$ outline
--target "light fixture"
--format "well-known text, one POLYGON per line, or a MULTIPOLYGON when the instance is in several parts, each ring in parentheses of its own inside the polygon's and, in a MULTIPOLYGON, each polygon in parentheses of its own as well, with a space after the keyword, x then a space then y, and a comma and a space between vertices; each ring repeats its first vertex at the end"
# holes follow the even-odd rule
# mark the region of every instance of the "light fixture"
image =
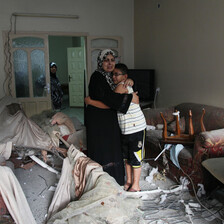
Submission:
POLYGON ((56 18, 62 18, 75 19, 79 19, 79 16, 77 15, 72 15, 60 14, 56 14, 40 13, 19 13, 15 12, 11 14, 13 15, 11 16, 13 16, 17 17, 15 16, 28 17, 41 17, 56 18))

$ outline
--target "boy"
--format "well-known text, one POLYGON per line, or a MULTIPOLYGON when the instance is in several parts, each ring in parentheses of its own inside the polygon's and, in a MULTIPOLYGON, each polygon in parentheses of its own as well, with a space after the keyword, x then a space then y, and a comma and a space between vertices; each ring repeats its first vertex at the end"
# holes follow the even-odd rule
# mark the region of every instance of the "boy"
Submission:
MULTIPOLYGON (((122 135, 121 140, 122 138, 122 147, 123 155, 125 162, 125 166, 127 178, 124 186, 124 190, 132 192, 136 192, 140 191, 139 183, 141 172, 141 162, 144 157, 144 144, 146 123, 145 118, 140 108, 139 104, 131 103, 128 110, 126 114, 118 112, 118 120, 120 127, 122 135)), ((116 86, 114 91, 118 93, 132 93, 133 91, 132 86, 125 86, 125 82, 128 77, 128 67, 124 64, 120 63, 115 65, 115 68, 113 72, 113 81, 116 86)), ((105 109, 109 107, 99 101, 94 101, 89 99, 86 103, 95 106, 105 109)))

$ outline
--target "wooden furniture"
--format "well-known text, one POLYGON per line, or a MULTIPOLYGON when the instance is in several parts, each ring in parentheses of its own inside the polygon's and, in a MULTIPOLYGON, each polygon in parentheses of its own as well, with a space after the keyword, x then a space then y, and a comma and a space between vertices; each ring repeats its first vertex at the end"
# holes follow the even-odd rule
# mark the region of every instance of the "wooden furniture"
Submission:
MULTIPOLYGON (((176 135, 175 131, 176 123, 176 118, 173 114, 176 110, 180 112, 182 119, 180 119, 180 130, 181 128, 181 121, 185 119, 185 134, 189 134, 189 109, 192 113, 192 120, 194 132, 194 144, 181 144, 185 146, 178 155, 178 161, 181 169, 174 165, 171 159, 170 150, 166 150, 163 155, 159 157, 156 161, 154 160, 163 149, 163 130, 156 129, 154 130, 146 130, 145 151, 145 158, 151 166, 158 167, 159 172, 167 168, 165 164, 169 163, 169 171, 166 175, 179 184, 180 177, 185 175, 185 173, 191 176, 195 189, 198 189, 198 182, 204 185, 206 190, 212 190, 211 181, 212 176, 208 174, 207 170, 203 167, 202 162, 207 159, 212 158, 224 157, 224 108, 209 105, 194 103, 182 103, 177 105, 161 108, 151 108, 143 109, 147 124, 147 125, 156 126, 164 124, 163 120, 160 114, 162 111, 167 123, 167 130, 171 130, 166 134, 172 133, 176 135), (204 107, 205 111, 202 111, 204 107), (206 127, 206 130, 202 127, 206 127)), ((189 185, 189 189, 192 190, 192 186, 189 185)), ((176 140, 175 144, 179 144, 176 140)))
MULTIPOLYGON (((176 116, 176 130, 175 135, 171 136, 168 136, 167 133, 167 123, 164 117, 162 112, 160 112, 160 114, 162 118, 164 123, 163 132, 163 140, 161 140, 165 143, 174 144, 194 144, 194 130, 192 120, 192 112, 193 111, 189 110, 189 133, 187 134, 183 134, 180 132, 179 117, 178 115, 173 115, 176 116)), ((205 109, 202 110, 202 115, 200 121, 201 127, 201 131, 206 131, 205 128, 203 121, 203 118, 205 113, 205 109)), ((177 114, 178 111, 176 109, 175 113, 177 114)))

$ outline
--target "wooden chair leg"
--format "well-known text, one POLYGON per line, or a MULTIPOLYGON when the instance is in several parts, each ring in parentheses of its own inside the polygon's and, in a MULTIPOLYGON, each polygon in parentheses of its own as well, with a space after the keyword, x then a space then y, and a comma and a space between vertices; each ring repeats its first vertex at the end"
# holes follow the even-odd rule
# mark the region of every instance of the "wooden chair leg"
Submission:
POLYGON ((206 130, 205 125, 204 127, 204 122, 203 121, 205 113, 205 109, 203 107, 202 111, 202 115, 200 121, 201 128, 201 132, 205 132, 206 130))
MULTIPOLYGON (((176 116, 176 136, 180 136, 180 130, 179 119, 179 115, 178 114, 174 115, 176 116)), ((178 113, 177 112, 179 113, 177 110, 174 112, 178 113)))
POLYGON ((194 131, 192 119, 192 113, 190 109, 189 112, 189 135, 194 135, 194 131))

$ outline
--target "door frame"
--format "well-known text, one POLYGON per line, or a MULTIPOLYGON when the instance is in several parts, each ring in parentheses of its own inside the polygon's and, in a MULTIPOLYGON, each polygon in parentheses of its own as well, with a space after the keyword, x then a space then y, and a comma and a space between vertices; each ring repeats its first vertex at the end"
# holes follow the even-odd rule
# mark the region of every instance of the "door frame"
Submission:
MULTIPOLYGON (((49 36, 61 36, 80 37, 84 37, 85 39, 85 52, 86 68, 85 83, 86 95, 88 95, 88 88, 87 88, 90 78, 92 74, 91 61, 91 51, 95 49, 106 49, 104 48, 92 48, 91 45, 91 40, 96 39, 102 38, 103 39, 114 39, 118 41, 118 48, 114 48, 119 52, 120 61, 123 61, 123 47, 122 38, 118 36, 90 36, 88 32, 64 32, 44 31, 18 31, 17 30, 16 35, 27 36, 36 36, 40 35, 41 36, 46 35, 47 40, 49 36)), ((46 42, 47 46, 47 60, 45 61, 46 65, 46 73, 48 72, 49 75, 49 65, 48 67, 49 61, 49 50, 48 41, 46 42)), ((4 44, 6 44, 8 40, 8 36, 9 32, 7 31, 3 31, 3 38, 4 44)), ((12 61, 6 61, 5 63, 7 68, 13 64, 12 61)), ((12 77, 14 80, 13 72, 12 75, 11 79, 12 77)), ((13 35, 12 31, 9 35, 13 35)), ((11 85, 11 88, 13 84, 14 86, 14 81, 11 85)), ((8 88, 7 91, 8 95, 9 93, 8 88)), ((6 80, 9 77, 5 77, 6 80)), ((8 87, 10 84, 8 83, 7 84, 8 87)), ((10 77, 9 80, 10 82, 10 77)))
POLYGON ((118 41, 118 47, 116 48, 112 48, 110 49, 115 50, 120 53, 119 54, 120 62, 124 61, 123 60, 123 47, 122 38, 118 36, 87 36, 87 62, 90 62, 88 63, 87 64, 87 78, 88 84, 92 73, 91 55, 92 50, 93 51, 96 50, 100 50, 107 49, 107 47, 92 47, 91 45, 91 41, 97 39, 113 39, 118 41))

